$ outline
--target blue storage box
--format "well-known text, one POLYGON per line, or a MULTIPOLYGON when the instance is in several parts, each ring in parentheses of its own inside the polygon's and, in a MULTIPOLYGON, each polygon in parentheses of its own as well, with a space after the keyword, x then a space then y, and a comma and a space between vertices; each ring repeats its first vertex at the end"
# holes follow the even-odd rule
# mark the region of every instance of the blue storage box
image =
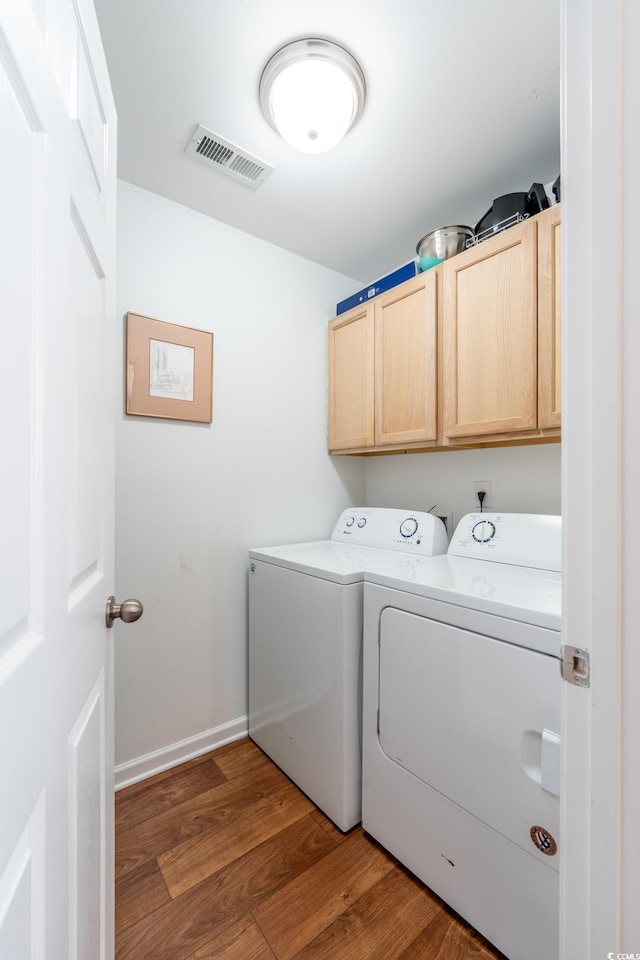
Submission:
POLYGON ((337 316, 343 313, 413 277, 417 275, 417 265, 416 261, 412 261, 401 267, 367 287, 337 304, 337 316))

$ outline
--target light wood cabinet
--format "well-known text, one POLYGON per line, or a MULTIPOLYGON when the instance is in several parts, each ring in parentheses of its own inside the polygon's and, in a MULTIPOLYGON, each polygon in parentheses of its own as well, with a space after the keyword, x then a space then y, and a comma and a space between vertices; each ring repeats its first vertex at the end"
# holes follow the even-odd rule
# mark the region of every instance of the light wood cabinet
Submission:
POLYGON ((437 441, 437 284, 435 275, 423 274, 332 320, 329 326, 329 449, 333 451, 368 452, 381 449, 435 445, 437 441))
POLYGON ((375 380, 375 447, 390 445, 436 444, 437 440, 437 283, 435 274, 426 273, 379 296, 374 304, 376 373, 375 380))
POLYGON ((530 430, 537 428, 537 262, 536 231, 526 221, 445 262, 442 269, 443 287, 443 319, 444 435, 447 440, 530 430))
POLYGON ((558 235, 561 211, 555 207, 445 262, 442 268, 443 301, 442 334, 443 370, 443 445, 455 446, 515 440, 554 439, 559 436, 560 416, 559 400, 560 380, 559 356, 560 326, 558 288, 560 272, 558 235))
POLYGON ((537 216, 538 231, 538 423, 541 428, 560 427, 561 421, 561 212, 559 204, 537 216))
POLYGON ((332 320, 329 325, 329 451, 347 453, 374 453, 559 440, 561 415, 560 238, 560 208, 559 204, 332 320))
POLYGON ((341 451, 366 449, 374 444, 374 304, 372 300, 336 318, 329 324, 329 451, 341 451))

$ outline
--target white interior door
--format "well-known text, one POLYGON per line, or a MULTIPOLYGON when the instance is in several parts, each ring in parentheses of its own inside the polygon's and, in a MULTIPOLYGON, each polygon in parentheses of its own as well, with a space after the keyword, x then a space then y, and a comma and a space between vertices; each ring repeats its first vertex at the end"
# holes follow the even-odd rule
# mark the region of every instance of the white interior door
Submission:
POLYGON ((104 605, 113 585, 113 391, 115 114, 93 8, 87 0, 0 0, 0 404, 1 496, 0 611, 0 957, 15 960, 93 960, 113 957, 112 909, 112 641, 104 622, 104 605))
POLYGON ((640 794, 640 699, 636 690, 640 673, 640 525, 638 505, 640 478, 639 410, 640 308, 638 212, 640 208, 640 57, 640 4, 635 0, 564 0, 563 5, 563 389, 563 530, 566 548, 563 563, 563 629, 567 643, 590 651, 591 687, 586 689, 563 683, 563 746, 561 890, 561 957, 565 960, 595 960, 640 954, 640 821, 638 798, 640 794))

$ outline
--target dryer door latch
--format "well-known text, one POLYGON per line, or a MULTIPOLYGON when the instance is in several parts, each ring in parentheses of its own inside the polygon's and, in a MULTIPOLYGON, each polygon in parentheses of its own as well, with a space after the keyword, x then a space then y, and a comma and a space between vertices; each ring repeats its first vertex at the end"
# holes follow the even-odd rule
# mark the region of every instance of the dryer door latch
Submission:
POLYGON ((590 687, 590 659, 588 651, 565 644, 561 646, 561 659, 560 663, 562 678, 569 683, 585 688, 590 687))

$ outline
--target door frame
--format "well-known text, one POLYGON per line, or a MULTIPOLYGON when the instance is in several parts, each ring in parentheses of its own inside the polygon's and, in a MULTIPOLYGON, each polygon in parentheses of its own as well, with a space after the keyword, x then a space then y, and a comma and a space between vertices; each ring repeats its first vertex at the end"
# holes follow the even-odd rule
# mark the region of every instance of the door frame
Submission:
POLYGON ((563 683, 563 737, 561 895, 561 960, 597 960, 640 951, 640 869, 636 860, 640 842, 640 819, 636 813, 640 788, 640 757, 632 735, 640 729, 640 698, 634 695, 633 679, 640 675, 640 646, 635 625, 640 622, 640 538, 636 492, 640 487, 640 458, 634 421, 640 408, 640 379, 633 360, 640 356, 640 237, 634 227, 633 212, 640 211, 640 123, 637 109, 640 69, 634 48, 640 38, 640 7, 635 0, 562 0, 563 401, 562 504, 563 514, 563 632, 566 642, 590 651, 592 684, 588 690, 563 683))

